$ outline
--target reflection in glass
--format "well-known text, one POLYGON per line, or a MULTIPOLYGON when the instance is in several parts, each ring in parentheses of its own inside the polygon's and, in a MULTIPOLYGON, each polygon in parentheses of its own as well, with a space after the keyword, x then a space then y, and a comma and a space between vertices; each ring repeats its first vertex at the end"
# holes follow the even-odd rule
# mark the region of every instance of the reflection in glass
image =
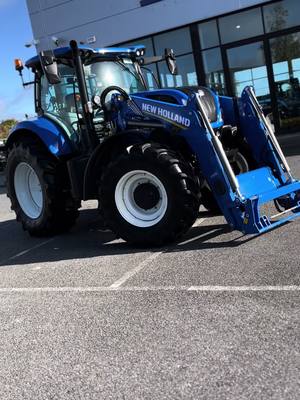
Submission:
POLYGON ((263 34, 263 25, 260 7, 255 9, 246 11, 228 16, 219 19, 219 23, 221 38, 221 43, 227 43, 236 41, 244 39, 263 34))
POLYGON ((151 90, 157 89, 159 87, 158 80, 156 64, 151 64, 144 67, 141 68, 141 69, 146 81, 148 87, 150 91, 151 90))
POLYGON ((280 127, 285 130, 298 128, 300 125, 300 88, 299 84, 300 76, 300 33, 296 33, 294 34, 284 35, 271 40, 270 41, 274 76, 279 114, 280 122, 280 127))
POLYGON ((227 51, 230 70, 235 93, 239 97, 246 85, 251 85, 254 87, 257 97, 261 102, 265 102, 269 97, 269 88, 267 70, 265 63, 264 50, 262 42, 257 42, 255 43, 230 49, 227 51))
POLYGON ((222 61, 220 48, 216 48, 208 50, 202 52, 204 68, 205 72, 206 80, 206 84, 217 93, 221 95, 226 94, 225 87, 225 81, 223 69, 223 65, 222 61))
POLYGON ((216 20, 212 20, 198 25, 199 37, 200 35, 201 48, 204 49, 217 46, 219 45, 219 39, 217 27, 216 20))
POLYGON ((300 11, 300 0, 285 0, 273 4, 267 5, 263 7, 264 16, 266 31, 268 32, 272 32, 280 30, 299 25, 300 23, 299 19, 300 11))
POLYGON ((186 53, 192 52, 192 46, 191 41, 190 32, 188 28, 182 28, 184 29, 179 29, 169 32, 154 36, 154 40, 156 55, 163 55, 165 51, 165 48, 172 48, 177 56, 186 53))
POLYGON ((170 73, 165 62, 158 63, 161 82, 162 87, 172 87, 193 86, 197 86, 198 84, 195 66, 193 54, 183 56, 177 58, 178 69, 179 75, 174 76, 170 73))

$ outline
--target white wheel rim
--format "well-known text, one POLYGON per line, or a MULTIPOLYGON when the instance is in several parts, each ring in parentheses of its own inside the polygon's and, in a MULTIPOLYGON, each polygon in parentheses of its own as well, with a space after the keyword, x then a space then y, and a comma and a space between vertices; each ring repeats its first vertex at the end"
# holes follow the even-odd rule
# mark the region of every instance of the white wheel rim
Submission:
POLYGON ((115 190, 115 202, 118 210, 124 219, 130 224, 138 227, 145 228, 153 226, 162 220, 166 212, 168 204, 168 197, 164 186, 159 179, 148 171, 140 170, 136 170, 126 173, 119 181, 115 190), (158 194, 158 200, 154 207, 146 209, 140 207, 135 200, 136 189, 142 184, 153 185, 158 194))
POLYGON ((18 164, 15 170, 14 179, 14 185, 16 196, 20 206, 25 214, 29 217, 33 219, 37 219, 41 215, 43 206, 43 194, 39 178, 33 168, 28 164, 24 162, 18 164))

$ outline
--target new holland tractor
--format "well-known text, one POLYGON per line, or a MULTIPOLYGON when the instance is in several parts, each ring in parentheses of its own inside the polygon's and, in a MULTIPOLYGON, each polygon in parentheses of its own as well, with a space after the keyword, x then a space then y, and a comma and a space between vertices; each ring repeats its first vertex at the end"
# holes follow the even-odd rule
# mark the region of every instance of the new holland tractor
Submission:
MULTIPOLYGON (((158 60, 166 60, 171 74, 176 74, 176 60, 173 52, 167 48, 164 57, 144 58, 145 47, 94 49, 77 45, 76 41, 71 41, 70 46, 42 52, 25 64, 34 74, 34 85, 36 118, 18 123, 11 132, 6 143, 7 157, 7 188, 12 207, 24 229, 32 235, 52 235, 69 229, 75 223, 82 200, 97 199, 102 217, 109 228, 126 241, 145 246, 160 245, 177 240, 191 227, 197 218, 201 203, 211 210, 219 210, 232 228, 248 234, 263 233, 300 215, 300 182, 294 178, 270 125, 264 115, 251 87, 246 87, 240 98, 221 97, 205 87, 148 90, 142 67, 158 60), (269 215, 262 205, 275 202, 278 211, 275 215, 269 215)), ((16 67, 22 77, 23 64, 17 60, 16 67)))

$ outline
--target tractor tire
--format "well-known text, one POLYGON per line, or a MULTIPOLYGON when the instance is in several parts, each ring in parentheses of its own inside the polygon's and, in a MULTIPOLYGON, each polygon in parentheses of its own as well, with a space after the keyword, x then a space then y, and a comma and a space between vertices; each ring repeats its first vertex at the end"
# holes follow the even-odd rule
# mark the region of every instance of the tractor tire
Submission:
POLYGON ((21 223, 24 230, 33 236, 48 236, 67 231, 73 226, 79 214, 78 210, 79 204, 75 204, 70 198, 66 189, 66 176, 65 169, 50 155, 45 151, 43 147, 32 140, 15 144, 9 153, 7 161, 6 173, 7 187, 7 195, 10 199, 11 203, 11 208, 16 214, 17 221, 21 223))
MULTIPOLYGON (((201 189, 201 202, 206 209, 208 211, 214 214, 221 214, 221 211, 213 193, 207 184, 201 189)), ((228 158, 233 169, 235 174, 238 175, 249 171, 249 165, 246 159, 242 153, 238 151, 236 151, 229 155, 228 158)))
POLYGON ((204 186, 201 190, 201 202, 202 204, 208 212, 214 214, 214 215, 218 215, 221 214, 221 211, 219 206, 211 189, 207 186, 204 186))
POLYGON ((143 246, 160 246, 177 240, 192 226, 198 216, 200 203, 200 188, 191 166, 182 159, 177 153, 158 144, 152 143, 147 143, 131 146, 115 160, 108 165, 100 180, 99 194, 105 220, 110 228, 120 237, 132 244, 143 246))
POLYGON ((247 160, 243 154, 239 151, 234 151, 228 158, 230 163, 236 176, 240 174, 248 172, 250 170, 248 161, 247 160))

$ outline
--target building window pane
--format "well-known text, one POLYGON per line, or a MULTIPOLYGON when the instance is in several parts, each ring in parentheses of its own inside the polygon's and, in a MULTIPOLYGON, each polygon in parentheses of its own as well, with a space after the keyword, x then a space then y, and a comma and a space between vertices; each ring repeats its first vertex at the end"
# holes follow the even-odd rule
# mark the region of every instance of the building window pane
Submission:
POLYGON ((266 30, 267 32, 271 32, 295 26, 300 25, 300 4, 299 0, 285 0, 280 2, 268 5, 263 7, 266 30))
POLYGON ((198 27, 201 45, 201 48, 204 49, 217 46, 219 45, 219 40, 218 31, 217 27, 216 20, 215 20, 199 24, 198 27))
POLYGON ((162 87, 172 87, 193 86, 197 86, 198 84, 196 72, 193 55, 191 54, 186 56, 178 57, 177 60, 179 75, 173 76, 169 71, 166 62, 160 62, 158 63, 161 82, 162 87))
POLYGON ((141 69, 144 76, 146 80, 147 85, 150 91, 151 90, 158 89, 159 87, 156 64, 151 64, 144 67, 141 68, 141 69))
POLYGON ((260 7, 256 9, 250 10, 235 14, 225 17, 219 19, 219 23, 221 38, 222 43, 227 43, 237 41, 262 34, 263 34, 263 26, 260 7))
POLYGON ((215 49, 206 50, 202 52, 204 68, 206 77, 206 83, 216 92, 222 95, 226 94, 225 93, 225 80, 224 76, 222 59, 221 54, 220 48, 213 48, 215 49))
POLYGON ((142 39, 129 42, 124 43, 118 46, 123 47, 127 47, 140 45, 144 45, 146 48, 146 52, 145 56, 152 57, 154 54, 153 46, 151 38, 146 38, 142 39))
POLYGON ((190 33, 188 28, 180 29, 155 36, 154 39, 156 55, 161 55, 165 53, 165 48, 172 48, 177 56, 186 53, 192 52, 192 47, 190 33))
POLYGON ((270 40, 274 76, 279 117, 280 127, 283 130, 299 129, 300 123, 300 33, 293 33, 295 34, 284 35, 270 40))
POLYGON ((269 100, 269 96, 270 92, 269 88, 267 71, 264 54, 263 42, 258 42, 251 44, 237 47, 228 50, 227 52, 229 65, 235 93, 239 97, 246 86, 251 85, 254 87, 256 94, 262 104, 269 100))

